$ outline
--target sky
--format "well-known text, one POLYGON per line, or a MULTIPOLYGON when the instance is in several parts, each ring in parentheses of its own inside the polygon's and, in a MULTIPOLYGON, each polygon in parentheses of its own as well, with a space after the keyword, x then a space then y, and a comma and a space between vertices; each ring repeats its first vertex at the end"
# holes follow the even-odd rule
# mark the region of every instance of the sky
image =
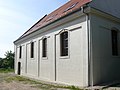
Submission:
POLYGON ((45 15, 48 14, 56 9, 62 5, 69 1, 70 0, 0 0, 0 57, 2 57, 3 58, 6 51, 12 50, 14 53, 14 46, 13 42, 17 39, 26 31, 33 25, 41 18, 45 15))

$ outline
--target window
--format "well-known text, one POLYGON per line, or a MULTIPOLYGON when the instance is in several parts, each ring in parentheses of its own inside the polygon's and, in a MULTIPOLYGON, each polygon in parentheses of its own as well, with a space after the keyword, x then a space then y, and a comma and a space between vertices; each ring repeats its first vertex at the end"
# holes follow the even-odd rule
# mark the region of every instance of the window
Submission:
POLYGON ((118 40, 117 31, 116 30, 112 30, 111 32, 112 40, 112 55, 114 56, 118 56, 118 40))
POLYGON ((21 60, 22 54, 22 46, 20 46, 19 51, 19 57, 21 60))
POLYGON ((55 14, 51 16, 45 21, 47 22, 55 18, 58 14, 55 14))
POLYGON ((34 58, 34 42, 31 42, 31 58, 34 58))
POLYGON ((47 38, 44 38, 42 42, 42 57, 47 57, 47 38))
POLYGON ((60 52, 61 56, 68 56, 68 32, 67 31, 60 34, 60 46, 61 54, 60 52))
POLYGON ((77 2, 73 4, 63 11, 65 12, 75 7, 79 2, 77 2))

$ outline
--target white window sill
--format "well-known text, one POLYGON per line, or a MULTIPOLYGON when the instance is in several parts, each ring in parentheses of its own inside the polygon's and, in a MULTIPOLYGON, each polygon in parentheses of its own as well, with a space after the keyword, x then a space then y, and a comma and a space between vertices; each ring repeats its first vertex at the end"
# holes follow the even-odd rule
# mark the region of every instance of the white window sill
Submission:
POLYGON ((69 59, 70 58, 69 54, 68 56, 60 56, 60 59, 69 59))
POLYGON ((47 57, 42 57, 42 60, 47 60, 49 58, 47 57))

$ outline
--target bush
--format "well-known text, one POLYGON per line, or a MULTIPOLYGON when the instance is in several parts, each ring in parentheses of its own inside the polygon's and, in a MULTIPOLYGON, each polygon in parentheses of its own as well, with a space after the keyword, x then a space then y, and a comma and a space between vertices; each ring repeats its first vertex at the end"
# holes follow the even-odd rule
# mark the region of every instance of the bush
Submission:
POLYGON ((4 73, 15 72, 13 71, 15 70, 11 69, 0 68, 0 73, 4 73))
POLYGON ((9 69, 14 69, 14 53, 11 52, 13 51, 7 51, 5 54, 5 58, 0 58, 0 68, 9 69))

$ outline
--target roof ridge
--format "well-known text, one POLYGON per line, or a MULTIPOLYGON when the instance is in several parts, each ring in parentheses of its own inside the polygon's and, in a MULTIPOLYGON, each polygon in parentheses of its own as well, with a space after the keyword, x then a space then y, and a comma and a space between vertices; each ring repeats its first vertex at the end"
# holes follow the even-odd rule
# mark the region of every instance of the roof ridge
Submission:
POLYGON ((20 39, 23 35, 24 37, 24 34, 25 34, 29 31, 42 20, 47 16, 47 14, 45 15, 33 25, 25 32, 21 37, 19 37, 20 39))
POLYGON ((73 11, 77 10, 82 6, 92 1, 90 0, 70 0, 67 2, 66 3, 55 10, 47 15, 46 15, 42 18, 36 23, 28 30, 19 38, 16 40, 16 41, 22 38, 27 35, 31 34, 32 32, 36 31, 40 28, 44 27, 46 25, 50 24, 50 23, 55 21, 69 14, 70 13, 75 12, 73 11))
POLYGON ((71 0, 67 2, 55 10, 48 14, 48 15, 53 13, 54 12, 55 12, 61 8, 62 7, 71 2, 71 0))

